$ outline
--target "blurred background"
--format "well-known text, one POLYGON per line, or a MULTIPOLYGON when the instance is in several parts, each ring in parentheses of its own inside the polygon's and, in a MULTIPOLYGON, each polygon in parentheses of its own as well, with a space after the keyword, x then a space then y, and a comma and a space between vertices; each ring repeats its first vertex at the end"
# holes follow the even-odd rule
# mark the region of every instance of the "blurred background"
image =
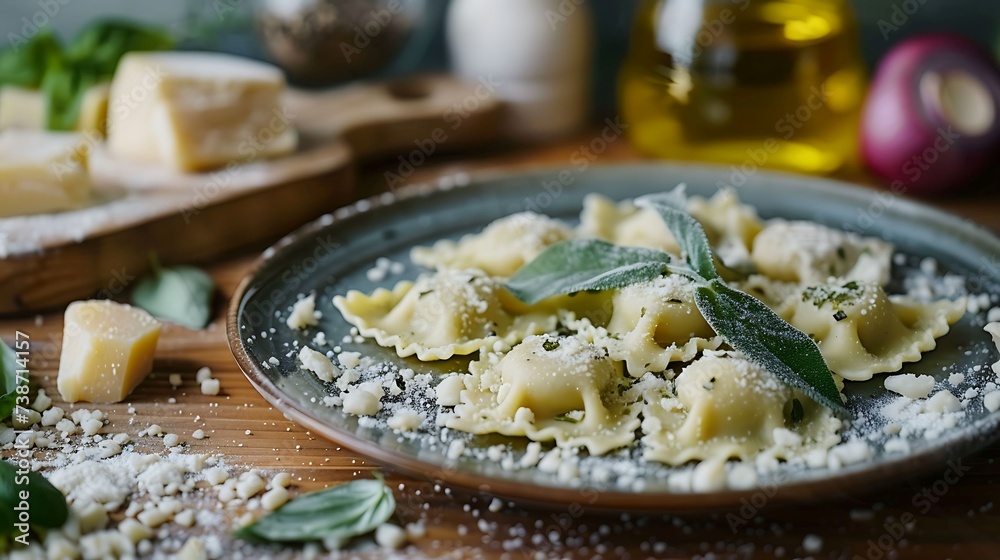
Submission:
POLYGON ((508 2, 452 0, 230 0, 175 2, 96 0, 88 2, 17 2, 4 5, 0 30, 10 43, 48 25, 67 41, 96 18, 120 17, 167 29, 180 49, 222 51, 278 63, 297 87, 317 89, 340 85, 358 79, 382 79, 448 69, 466 79, 500 72, 506 82, 499 97, 512 107, 506 133, 518 141, 546 142, 564 138, 611 117, 623 118, 633 147, 642 155, 660 158, 741 164, 749 158, 754 166, 863 180, 872 173, 884 184, 908 180, 911 194, 932 194, 949 190, 945 182, 966 184, 980 178, 997 154, 1000 81, 995 72, 1000 11, 991 0, 550 0, 508 2), (937 168, 916 180, 903 167, 920 163, 945 125, 959 126, 964 137, 937 168), (927 34, 947 32, 968 40, 931 46, 927 34), (546 17, 548 30, 522 25, 530 17, 546 17), (879 68, 900 45, 907 46, 881 74, 879 68), (393 21, 370 20, 377 11, 397 13, 393 21), (357 60, 345 65, 349 53, 357 45, 357 60))

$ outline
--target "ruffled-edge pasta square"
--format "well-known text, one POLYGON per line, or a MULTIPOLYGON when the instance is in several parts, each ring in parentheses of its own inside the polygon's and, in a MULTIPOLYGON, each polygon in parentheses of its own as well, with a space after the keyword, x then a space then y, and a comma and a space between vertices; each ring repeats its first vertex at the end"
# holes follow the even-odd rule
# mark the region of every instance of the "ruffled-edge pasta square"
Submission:
POLYGON ((849 380, 860 381, 871 379, 875 374, 898 371, 906 363, 919 361, 924 353, 936 349, 936 340, 949 332, 951 326, 964 316, 966 309, 965 298, 955 301, 944 300, 931 303, 922 303, 903 296, 888 296, 878 284, 853 282, 839 284, 827 284, 805 288, 799 297, 791 299, 779 314, 791 324, 815 339, 831 370, 849 380))
POLYGON ((534 441, 555 441, 560 448, 585 447, 592 455, 600 455, 632 443, 639 425, 640 393, 631 389, 632 381, 622 375, 620 363, 609 358, 603 350, 577 337, 543 336, 530 336, 505 354, 484 351, 479 361, 470 364, 470 374, 465 376, 460 401, 445 424, 449 428, 476 434, 500 434, 510 436, 524 436, 534 441))
POLYGON ((557 319, 554 315, 542 314, 512 315, 502 307, 499 293, 503 288, 480 272, 443 270, 435 273, 421 276, 415 283, 407 281, 400 282, 391 290, 377 289, 370 295, 354 290, 334 298, 334 304, 348 322, 356 327, 362 336, 374 338, 380 346, 394 348, 399 357, 417 356, 422 361, 445 360, 457 355, 468 355, 501 341, 511 346, 527 336, 552 331, 556 326, 557 319))
POLYGON ((547 247, 561 241, 574 237, 574 231, 562 222, 546 216, 531 212, 523 212, 495 220, 480 233, 465 235, 458 241, 442 240, 429 247, 416 247, 411 250, 411 259, 415 264, 434 269, 476 269, 497 277, 507 277, 512 275, 522 266, 532 260, 547 247))
POLYGON ((826 450, 840 442, 838 433, 843 424, 830 411, 783 384, 772 374, 736 354, 721 352, 708 352, 685 368, 670 385, 645 391, 641 441, 645 459, 675 466, 694 461, 752 460, 762 454, 785 460, 801 460, 813 450, 826 450))
POLYGON ((564 314, 563 324, 592 343, 606 349, 612 359, 624 361, 629 375, 639 377, 648 372, 664 372, 671 363, 691 361, 703 350, 719 348, 722 342, 701 314, 694 301, 694 283, 685 276, 674 274, 655 280, 631 285, 616 291, 612 299, 612 315, 606 328, 596 326, 586 318, 577 319, 564 314))

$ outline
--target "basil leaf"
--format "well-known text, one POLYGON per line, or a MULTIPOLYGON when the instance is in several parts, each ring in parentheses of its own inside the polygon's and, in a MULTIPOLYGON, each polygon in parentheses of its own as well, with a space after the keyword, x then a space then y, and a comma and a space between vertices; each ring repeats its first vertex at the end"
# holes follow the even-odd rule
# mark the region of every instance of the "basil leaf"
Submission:
POLYGON ((841 413, 847 412, 830 371, 816 343, 807 335, 789 324, 756 298, 727 286, 723 281, 715 279, 709 285, 696 287, 695 303, 711 327, 732 347, 760 366, 772 372, 783 382, 803 391, 817 402, 841 413))
MULTIPOLYGON (((47 528, 60 528, 68 519, 68 509, 65 496, 39 473, 33 472, 18 474, 16 467, 5 461, 0 461, 0 508, 12 511, 21 501, 20 492, 27 492, 27 499, 30 517, 30 525, 47 528)), ((12 534, 14 527, 10 525, 5 525, 0 529, 0 533, 12 534)))
POLYGON ((13 48, 7 50, 0 53, 0 84, 32 89, 40 87, 46 71, 60 61, 62 57, 61 47, 57 39, 50 29, 44 28, 36 33, 34 37, 21 45, 14 44, 13 48))
POLYGON ((276 542, 301 542, 327 539, 344 540, 373 531, 388 520, 395 512, 395 500, 393 494, 378 475, 375 479, 357 480, 339 485, 329 489, 304 495, 294 499, 272 513, 236 531, 235 536, 242 539, 276 542))
POLYGON ((670 255, 659 250, 618 246, 607 242, 593 239, 575 239, 561 242, 550 246, 529 263, 522 267, 505 282, 505 287, 524 303, 533 304, 552 296, 590 290, 605 290, 619 288, 659 277, 669 272, 670 255))
POLYGON ((132 294, 132 302, 160 319, 171 321, 194 330, 202 329, 208 324, 212 312, 211 305, 215 290, 215 286, 210 276, 198 268, 187 266, 180 266, 171 268, 159 269, 154 266, 154 272, 140 279, 132 294))
POLYGON ((105 20, 93 24, 78 33, 66 51, 67 57, 78 63, 86 63, 96 75, 110 77, 114 73, 122 56, 129 52, 136 51, 167 50, 174 46, 174 41, 168 33, 156 28, 141 26, 130 22, 117 20, 105 20))
POLYGON ((0 339, 0 376, 2 376, 2 383, 3 393, 0 397, 0 420, 6 420, 13 412, 16 407, 17 395, 17 388, 19 383, 17 359, 16 353, 0 339))
POLYGON ((46 128, 50 130, 72 130, 76 128, 85 92, 100 81, 100 76, 88 68, 67 66, 58 71, 46 73, 41 86, 42 91, 45 97, 46 113, 46 128))
POLYGON ((684 187, 683 183, 670 192, 643 196, 635 200, 635 205, 657 211, 678 242, 688 265, 704 279, 711 280, 719 277, 716 269, 711 246, 702 225, 688 214, 684 187))

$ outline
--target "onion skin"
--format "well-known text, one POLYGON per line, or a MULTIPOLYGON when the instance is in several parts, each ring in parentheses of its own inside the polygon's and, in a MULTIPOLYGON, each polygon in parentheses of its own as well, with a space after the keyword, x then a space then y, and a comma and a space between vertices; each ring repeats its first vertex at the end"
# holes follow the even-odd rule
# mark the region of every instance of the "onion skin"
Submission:
POLYGON ((860 134, 862 157, 870 169, 893 185, 893 191, 919 195, 940 194, 964 186, 987 168, 1000 146, 1000 72, 987 52, 964 38, 941 33, 912 38, 898 45, 880 62, 863 110, 860 134), (993 115, 982 122, 989 124, 986 130, 970 133, 952 122, 921 86, 936 76, 951 75, 957 72, 973 77, 988 95, 988 104, 992 103, 993 115))

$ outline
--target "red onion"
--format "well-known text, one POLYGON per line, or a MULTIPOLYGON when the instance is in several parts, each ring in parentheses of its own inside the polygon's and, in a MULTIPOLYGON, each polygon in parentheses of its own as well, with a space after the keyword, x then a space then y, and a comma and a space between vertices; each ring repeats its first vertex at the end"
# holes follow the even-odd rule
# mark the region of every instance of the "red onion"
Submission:
POLYGON ((874 172, 893 184, 893 190, 915 194, 936 194, 963 185, 983 172, 1000 146, 1000 72, 987 52, 964 38, 935 33, 910 39, 894 47, 879 65, 864 108, 861 126, 861 149, 866 163, 874 172))

